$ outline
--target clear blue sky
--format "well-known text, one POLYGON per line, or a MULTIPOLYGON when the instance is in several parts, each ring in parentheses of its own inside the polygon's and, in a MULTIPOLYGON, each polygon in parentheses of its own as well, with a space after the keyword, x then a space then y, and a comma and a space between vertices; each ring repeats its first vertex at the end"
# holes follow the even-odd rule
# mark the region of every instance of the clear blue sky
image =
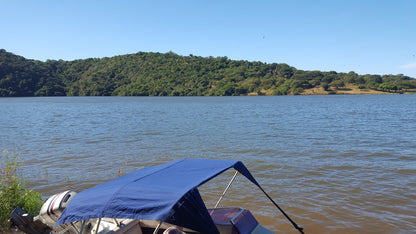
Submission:
POLYGON ((230 59, 282 63, 286 63, 299 69, 345 72, 354 71, 360 74, 403 74, 416 78, 416 0, 253 0, 249 1, 213 0, 162 0, 137 1, 116 0, 84 1, 70 0, 65 1, 47 0, 0 0, 0 48, 27 58, 40 60, 55 59, 71 60, 94 57, 98 58, 139 52, 174 52, 180 55, 216 56, 226 56, 230 59))

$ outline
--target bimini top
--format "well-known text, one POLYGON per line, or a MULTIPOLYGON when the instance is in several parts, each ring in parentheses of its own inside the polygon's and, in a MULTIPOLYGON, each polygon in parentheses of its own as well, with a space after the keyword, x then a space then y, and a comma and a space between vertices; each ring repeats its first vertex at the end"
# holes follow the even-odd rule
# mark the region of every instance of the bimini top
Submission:
POLYGON ((144 168, 78 193, 69 203, 55 225, 95 218, 118 218, 152 220, 157 220, 192 229, 204 233, 219 233, 209 214, 197 188, 199 186, 232 167, 242 174, 261 189, 261 187, 240 160, 234 161, 199 159, 183 159, 161 165, 144 168))

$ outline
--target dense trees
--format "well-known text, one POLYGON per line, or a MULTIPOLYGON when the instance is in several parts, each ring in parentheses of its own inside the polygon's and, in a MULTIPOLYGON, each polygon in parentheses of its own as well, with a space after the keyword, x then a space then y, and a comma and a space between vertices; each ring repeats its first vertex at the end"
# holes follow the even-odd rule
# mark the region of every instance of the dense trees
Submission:
POLYGON ((0 96, 94 96, 111 95, 134 96, 196 96, 213 95, 220 96, 243 95, 295 95, 300 94, 306 89, 317 87, 322 87, 326 90, 338 90, 349 84, 361 85, 359 87, 381 90, 387 92, 403 92, 407 90, 416 88, 416 80, 402 75, 359 75, 354 72, 345 73, 313 71, 302 71, 285 64, 254 62, 230 60, 226 57, 210 57, 206 58, 192 55, 186 56, 180 56, 172 52, 164 53, 138 53, 99 59, 95 58, 71 61, 51 60, 44 62, 26 59, 0 49, 0 96))

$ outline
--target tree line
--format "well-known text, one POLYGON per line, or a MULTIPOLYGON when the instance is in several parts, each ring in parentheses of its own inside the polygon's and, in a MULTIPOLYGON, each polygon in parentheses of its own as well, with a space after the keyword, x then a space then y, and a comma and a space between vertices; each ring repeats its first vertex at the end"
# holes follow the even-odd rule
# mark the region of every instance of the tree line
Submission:
POLYGON ((300 70, 283 63, 273 63, 253 62, 238 60, 231 60, 226 57, 203 57, 191 55, 183 57, 172 52, 164 53, 155 53, 141 52, 111 57, 82 59, 73 61, 53 60, 41 61, 28 59, 0 49, 0 96, 6 97, 23 96, 166 96, 227 96, 250 95, 297 95, 310 88, 319 87, 332 92, 342 88, 349 84, 355 85, 361 88, 380 90, 385 92, 402 93, 416 88, 416 79, 402 75, 360 75, 354 72, 344 73, 300 70))

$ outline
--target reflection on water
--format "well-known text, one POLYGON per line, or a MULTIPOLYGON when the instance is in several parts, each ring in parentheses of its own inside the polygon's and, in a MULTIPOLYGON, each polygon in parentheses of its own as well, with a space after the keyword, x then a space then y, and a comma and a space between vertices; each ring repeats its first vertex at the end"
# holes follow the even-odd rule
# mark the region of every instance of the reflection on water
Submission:
MULTIPOLYGON (((416 229, 416 145, 414 141, 416 130, 416 110, 414 106, 416 95, 377 95, 371 96, 255 97, 185 97, 179 98, 133 97, 13 98, 0 98, 0 149, 18 152, 23 163, 23 171, 30 187, 47 196, 69 188, 77 192, 116 177, 119 172, 127 173, 145 166, 155 165, 182 158, 204 158, 238 160, 243 161, 262 186, 281 207, 308 233, 408 233, 416 229)), ((277 232, 297 233, 290 224, 255 186, 239 175, 222 203, 224 205, 243 206, 251 210, 262 223, 277 232)), ((201 192, 209 205, 213 206, 232 176, 231 172, 201 187, 201 192)))

